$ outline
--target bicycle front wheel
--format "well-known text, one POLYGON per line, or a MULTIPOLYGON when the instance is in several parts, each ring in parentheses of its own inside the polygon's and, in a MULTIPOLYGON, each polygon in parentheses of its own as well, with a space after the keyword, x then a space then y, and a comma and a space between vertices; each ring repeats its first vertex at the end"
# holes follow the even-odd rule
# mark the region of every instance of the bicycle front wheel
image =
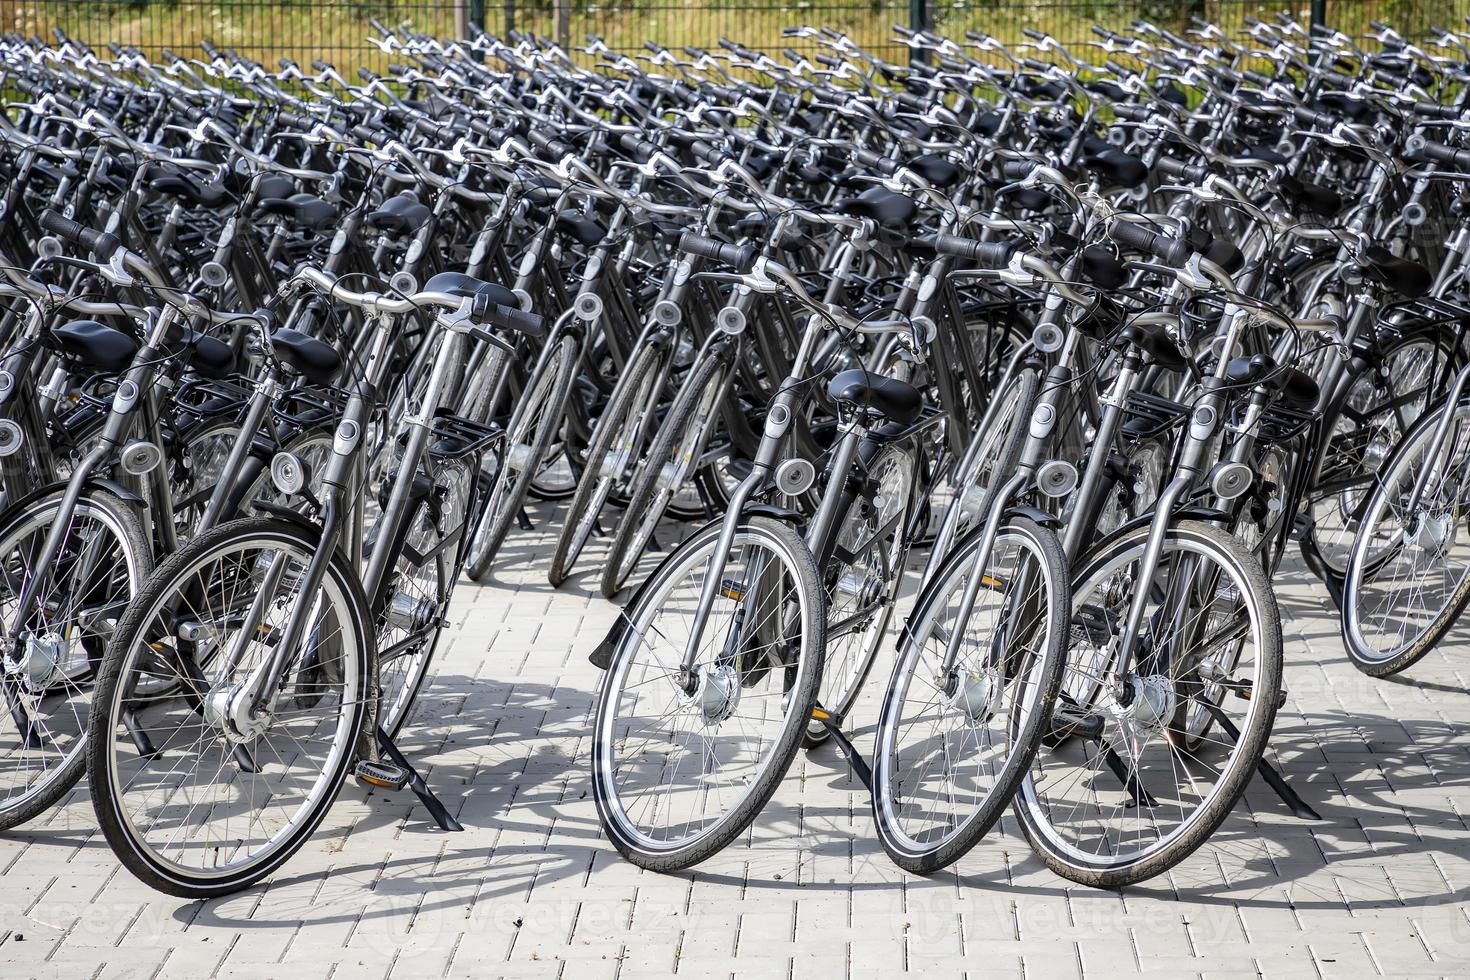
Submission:
POLYGON ((0 660, 0 681, 5 699, 0 706, 0 829, 9 829, 49 809, 77 782, 84 770, 87 727, 96 674, 109 635, 131 597, 141 588, 151 568, 151 551, 136 512, 119 498, 105 491, 86 491, 78 500, 57 553, 28 610, 18 609, 19 590, 33 574, 34 560, 58 520, 65 488, 54 488, 19 502, 0 519, 0 559, 6 572, 0 579, 0 621, 7 629, 18 625, 19 643, 0 660))
POLYGON ((320 823, 340 789, 366 725, 375 647, 359 583, 344 558, 333 552, 321 588, 309 596, 300 589, 307 568, 323 546, 315 530, 272 518, 245 518, 204 533, 160 565, 121 620, 103 661, 90 721, 89 773, 98 823, 120 861, 143 882, 170 895, 199 899, 243 889, 270 874, 300 848, 320 823), (287 651, 274 686, 266 669, 295 609, 307 617, 298 647, 287 651))
POLYGON ((977 567, 982 534, 973 532, 954 549, 920 595, 883 704, 876 736, 873 802, 876 825, 885 849, 898 866, 915 873, 930 874, 961 858, 998 821, 1037 750, 1055 698, 1065 658, 1069 597, 1065 558, 1055 532, 1019 516, 1001 525, 984 566, 977 567), (980 577, 974 606, 962 620, 964 593, 976 575, 980 577))
POLYGON ((1470 598, 1470 535, 1461 524, 1470 502, 1470 404, 1457 405, 1443 446, 1434 441, 1443 412, 1429 412, 1411 428, 1373 489, 1351 551, 1344 583, 1341 620, 1344 643, 1355 667, 1373 676, 1389 676, 1408 667, 1428 653, 1454 623, 1470 598), (1419 475, 1427 473, 1424 490, 1414 507, 1409 507, 1419 475))
POLYGON ((756 516, 740 524, 689 670, 681 671, 702 588, 718 544, 721 526, 712 523, 694 534, 660 565, 629 610, 599 697, 594 728, 593 759, 594 796, 605 832, 616 848, 633 863, 652 870, 671 871, 688 867, 718 852, 750 825, 769 799, 797 751, 816 696, 824 648, 824 597, 814 560, 799 536, 786 524, 756 516))
POLYGON ((1197 522, 1179 522, 1166 530, 1158 566, 1146 582, 1141 567, 1151 527, 1134 528, 1101 542, 1081 563, 1073 578, 1070 647, 1058 702, 1040 750, 1016 795, 1016 809, 1024 834, 1048 866, 1065 878, 1097 887, 1115 888, 1145 880, 1176 865, 1206 841, 1226 818, 1255 772, 1273 724, 1280 692, 1282 661, 1280 619, 1274 596, 1259 563, 1220 529, 1197 522), (1146 588, 1149 599, 1129 663, 1119 663, 1122 633, 1134 595, 1146 588))

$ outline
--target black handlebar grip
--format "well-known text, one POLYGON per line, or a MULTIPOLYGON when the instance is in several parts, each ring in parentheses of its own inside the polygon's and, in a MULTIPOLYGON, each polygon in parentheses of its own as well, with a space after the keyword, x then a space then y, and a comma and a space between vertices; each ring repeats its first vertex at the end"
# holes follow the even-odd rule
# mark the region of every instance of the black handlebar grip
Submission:
POLYGON ((1260 87, 1266 87, 1274 84, 1274 79, 1269 76, 1262 73, 1251 70, 1243 70, 1239 73, 1244 80, 1260 87))
POLYGON ((1129 104, 1115 104, 1112 108, 1116 116, 1121 119, 1134 122, 1141 122, 1147 120, 1153 112, 1148 106, 1129 104))
POLYGON ((1021 180, 1028 176, 1042 164, 1033 160, 1008 160, 1001 166, 1001 173, 1004 179, 1012 181, 1021 180))
POLYGON ((1027 27, 1022 27, 1022 34, 1029 39, 1036 41, 1043 41, 1047 36, 1043 33, 1033 28, 1027 27))
POLYGON ((859 166, 873 169, 887 176, 891 176, 896 173, 900 166, 899 162, 868 149, 860 148, 854 151, 853 159, 859 166))
POLYGON ((1108 235, 1115 243, 1153 255, 1169 266, 1182 266, 1188 259, 1192 251, 1188 243, 1156 233, 1135 223, 1114 218, 1108 229, 1108 235))
POLYGON ((556 138, 532 129, 527 133, 527 137, 534 146, 545 154, 559 159, 576 151, 570 145, 556 138))
POLYGON ((1460 169, 1470 171, 1470 149, 1462 149, 1439 143, 1426 141, 1423 146, 1421 152, 1428 159, 1460 169))
POLYGON ((282 125, 298 129, 311 129, 315 124, 315 120, 311 118, 287 111, 282 111, 277 114, 277 122, 282 125))
POLYGON ((678 245, 680 251, 721 262, 736 268, 747 269, 753 265, 756 257, 756 250, 750 246, 743 246, 724 243, 686 231, 681 235, 678 245))
POLYGON ((380 145, 386 141, 383 130, 364 124, 356 124, 351 129, 349 133, 361 141, 380 145))
POLYGON ((790 61, 794 63, 799 63, 803 60, 802 55, 792 48, 788 46, 782 48, 782 54, 790 61))
POLYGON ((650 40, 646 40, 642 43, 645 49, 654 54, 658 54, 667 49, 650 40))
POLYGON ((982 242, 961 237, 941 234, 934 237, 933 244, 937 253, 969 259, 981 266, 998 269, 1007 267, 1016 249, 1015 243, 1009 242, 982 242))
POLYGON ((1448 106, 1430 102, 1415 102, 1412 107, 1413 112, 1418 115, 1430 118, 1446 120, 1458 120, 1462 114, 1462 110, 1453 106, 1448 106))
POLYGON ((708 165, 715 166, 727 158, 727 154, 716 147, 702 140, 694 140, 689 147, 691 154, 708 165))
POLYGON ((321 59, 313 59, 310 66, 316 71, 320 73, 329 70, 332 66, 323 60, 321 59))
POLYGON ((1158 171, 1170 178, 1181 179, 1194 183, 1202 182, 1209 172, 1208 167, 1202 164, 1192 164, 1188 162, 1168 157, 1160 157, 1155 164, 1158 171))
POLYGON ((88 250, 101 261, 108 261, 122 244, 114 235, 89 228, 49 208, 40 213, 39 224, 43 229, 73 244, 88 250))
POLYGON ((650 141, 643 139, 632 132, 618 135, 618 143, 626 151, 632 155, 646 159, 659 151, 658 145, 650 141))
POLYGON ((894 101, 901 106, 914 112, 919 113, 925 112, 929 107, 928 101, 914 94, 903 92, 893 94, 894 101))
POLYGON ((840 69, 843 63, 841 59, 835 56, 820 54, 814 55, 814 60, 825 67, 833 70, 840 69))
POLYGON ((1333 117, 1325 113, 1318 112, 1306 107, 1298 107, 1293 110, 1293 117, 1297 123, 1306 126, 1314 126, 1322 128, 1331 128, 1334 123, 1333 117))
POLYGON ((909 38, 916 36, 916 32, 910 28, 897 24, 893 24, 893 31, 902 37, 909 38))
POLYGON ((503 328, 516 330, 531 337, 537 337, 544 334, 544 318, 538 314, 499 304, 493 304, 486 319, 492 324, 503 328))

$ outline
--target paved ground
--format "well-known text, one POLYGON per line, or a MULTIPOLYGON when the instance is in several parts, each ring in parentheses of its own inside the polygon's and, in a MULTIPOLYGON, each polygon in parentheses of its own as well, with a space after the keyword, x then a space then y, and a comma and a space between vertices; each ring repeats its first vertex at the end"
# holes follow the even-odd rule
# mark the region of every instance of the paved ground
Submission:
MULTIPOLYGON (((188 904, 153 893, 118 868, 95 826, 84 790, 48 819, 0 841, 0 977, 569 977, 893 977, 1118 977, 1147 971, 1173 977, 1451 976, 1470 973, 1470 740, 1470 651, 1463 639, 1418 665, 1403 683, 1372 681, 1346 664, 1322 593, 1310 587, 1285 589, 1289 702, 1276 723, 1275 752, 1294 784, 1325 816, 1315 824, 1291 819, 1271 794, 1254 789, 1213 843, 1167 877, 1120 894, 1070 887, 1041 866, 1009 823, 941 878, 923 880, 898 873, 873 839, 866 797, 833 749, 801 757, 749 838, 691 873, 663 877, 629 867, 601 840, 587 776, 589 712, 599 675, 585 657, 611 620, 612 607, 587 595, 585 576, 554 592, 536 572, 549 544, 542 535, 521 535, 502 581, 459 594, 438 675, 405 741, 467 830, 447 835, 432 829, 407 793, 386 798, 347 788, 320 834, 271 883, 226 900, 188 904)), ((876 706, 870 702, 853 723, 870 725, 876 706)))

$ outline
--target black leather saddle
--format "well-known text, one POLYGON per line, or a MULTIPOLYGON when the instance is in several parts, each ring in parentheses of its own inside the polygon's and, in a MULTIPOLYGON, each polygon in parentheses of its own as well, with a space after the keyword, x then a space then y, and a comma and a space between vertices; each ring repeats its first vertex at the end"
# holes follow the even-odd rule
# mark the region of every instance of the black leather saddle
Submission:
POLYGON ((484 295, 491 304, 519 309, 520 305, 516 296, 510 289, 498 284, 478 279, 460 272, 442 272, 431 277, 423 286, 423 290, 444 292, 463 297, 472 297, 476 295, 484 295))
POLYGON ((912 423, 918 418, 921 408, 921 394, 917 389, 905 382, 870 373, 862 368, 842 371, 832 378, 828 385, 828 393, 835 401, 873 411, 892 421, 904 424, 912 423))
POLYGON ((61 355, 103 372, 117 373, 127 369, 141 345, 129 334, 94 320, 72 320, 49 332, 50 346, 61 355))
POLYGON ((376 230, 397 237, 404 237, 414 234, 426 224, 432 216, 429 208, 412 197, 396 195, 385 200, 382 206, 366 215, 365 220, 366 224, 376 230))
POLYGON ((270 334, 270 345, 277 358, 294 371, 316 384, 326 385, 333 379, 341 365, 341 358, 335 349, 323 342, 291 328, 279 328, 270 334))
POLYGON ((835 208, 842 213, 870 219, 883 226, 891 228, 907 227, 918 215, 917 205, 906 196, 889 191, 882 187, 871 187, 856 197, 837 202, 835 208))
POLYGON ((338 219, 338 211, 335 206, 316 196, 304 193, 296 193, 286 197, 263 197, 259 200, 258 209, 261 213, 282 216, 293 223, 311 230, 320 230, 334 225, 338 219))

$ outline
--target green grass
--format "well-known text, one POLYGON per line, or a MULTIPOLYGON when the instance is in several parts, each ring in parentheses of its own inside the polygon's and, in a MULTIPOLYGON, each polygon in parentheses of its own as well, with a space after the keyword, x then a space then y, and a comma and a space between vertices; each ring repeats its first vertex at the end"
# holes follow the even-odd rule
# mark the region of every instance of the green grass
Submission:
MULTIPOLYGON (((172 0, 0 0, 0 28, 45 35, 53 25, 96 46, 110 40, 141 47, 153 54, 165 46, 181 53, 196 53, 200 37, 272 65, 282 54, 304 63, 320 56, 347 70, 362 64, 381 70, 388 60, 366 44, 370 17, 444 37, 453 33, 453 0, 342 0, 269 2, 265 0, 172 0)), ((713 47, 722 35, 773 51, 785 44, 780 28, 796 24, 827 25, 849 34, 859 43, 893 60, 907 60, 906 48, 892 43, 892 23, 909 21, 908 0, 855 0, 712 4, 705 0, 608 1, 572 0, 569 37, 577 45, 588 33, 600 35, 615 49, 638 50, 647 37, 675 46, 713 47)), ((1018 43, 1026 26, 1047 31, 1073 45, 1086 42, 1093 22, 1118 29, 1140 16, 1179 30, 1193 11, 1234 29, 1245 15, 1266 16, 1281 10, 1306 19, 1309 0, 1055 0, 930 0, 930 18, 937 28, 955 38, 972 29, 1018 43)), ((1465 0, 1327 0, 1329 22, 1351 34, 1362 34, 1371 18, 1395 23, 1407 33, 1422 35, 1430 25, 1451 26, 1462 22, 1465 0)), ((487 0, 486 26, 493 34, 510 25, 550 37, 556 32, 550 0, 508 7, 495 0, 487 0)))

